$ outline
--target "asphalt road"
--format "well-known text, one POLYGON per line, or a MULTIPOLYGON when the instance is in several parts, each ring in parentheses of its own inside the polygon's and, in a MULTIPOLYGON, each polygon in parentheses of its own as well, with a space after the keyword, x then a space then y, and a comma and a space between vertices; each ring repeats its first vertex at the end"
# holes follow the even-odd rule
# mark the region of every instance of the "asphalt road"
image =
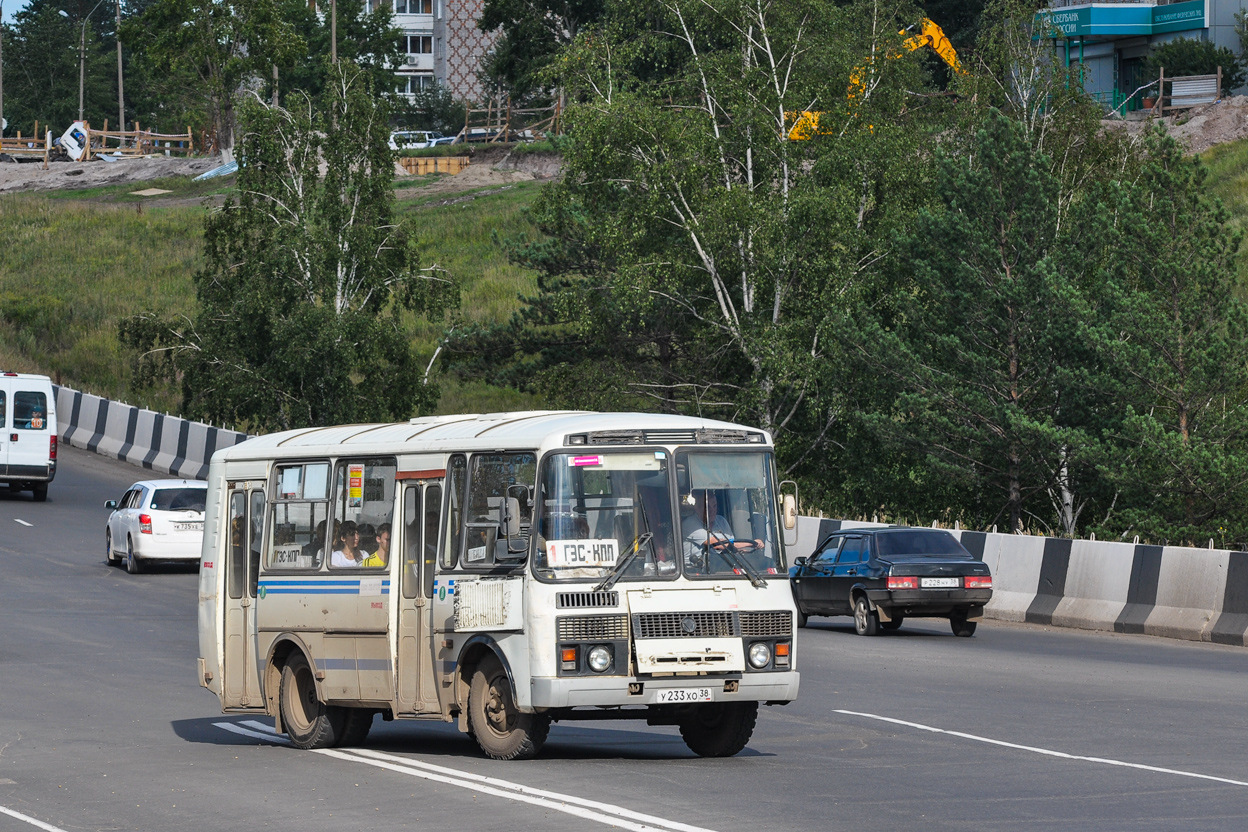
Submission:
POLYGON ((1248 827, 1248 734, 1244 704, 1248 649, 985 622, 974 639, 954 639, 944 622, 909 622, 899 631, 871 639, 855 637, 849 619, 815 619, 799 640, 800 700, 785 708, 764 708, 750 747, 735 759, 701 760, 689 754, 675 730, 630 723, 557 723, 541 758, 520 764, 488 761, 454 727, 431 723, 377 723, 362 751, 321 753, 294 751, 243 717, 220 715, 215 697, 196 685, 196 574, 180 566, 134 577, 103 562, 104 499, 116 498, 142 471, 64 447, 60 472, 44 505, 0 491, 0 831, 61 830, 472 830, 645 828, 675 830, 957 829, 1242 830, 1248 827))

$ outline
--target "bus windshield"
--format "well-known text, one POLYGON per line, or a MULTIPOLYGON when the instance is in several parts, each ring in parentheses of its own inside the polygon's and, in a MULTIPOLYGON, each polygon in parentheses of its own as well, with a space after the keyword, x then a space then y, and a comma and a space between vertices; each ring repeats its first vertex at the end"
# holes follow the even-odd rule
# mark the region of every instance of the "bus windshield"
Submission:
POLYGON ((707 452, 680 453, 676 459, 680 487, 680 535, 685 574, 690 577, 778 575, 784 569, 777 540, 775 502, 768 474, 771 465, 770 454, 755 452, 707 452))
POLYGON ((630 559, 619 578, 674 578, 678 573, 678 550, 675 544, 669 476, 670 458, 665 450, 552 454, 544 460, 538 495, 540 509, 534 570, 539 577, 550 580, 583 580, 608 576, 626 558, 630 559))

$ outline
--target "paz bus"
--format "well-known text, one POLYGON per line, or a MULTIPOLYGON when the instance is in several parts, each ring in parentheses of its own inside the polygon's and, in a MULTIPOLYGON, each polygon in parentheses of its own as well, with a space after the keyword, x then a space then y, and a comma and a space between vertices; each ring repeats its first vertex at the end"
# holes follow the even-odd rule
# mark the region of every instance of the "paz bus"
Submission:
POLYGON ((795 492, 779 494, 771 438, 764 430, 690 417, 629 413, 521 412, 415 418, 406 423, 309 428, 257 437, 214 454, 210 466, 200 578, 198 675, 228 713, 266 713, 300 749, 352 745, 362 741, 375 718, 453 721, 494 759, 522 759, 539 753, 553 721, 633 719, 677 727, 689 748, 701 756, 731 756, 746 747, 760 704, 785 705, 798 694, 794 605, 785 564, 785 535, 796 535, 795 492))

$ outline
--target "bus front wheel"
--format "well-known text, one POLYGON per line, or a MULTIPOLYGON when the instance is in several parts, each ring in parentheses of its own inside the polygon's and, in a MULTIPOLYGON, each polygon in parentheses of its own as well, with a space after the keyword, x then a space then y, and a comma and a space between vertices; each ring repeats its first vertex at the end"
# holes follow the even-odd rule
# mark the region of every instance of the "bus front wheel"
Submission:
POLYGON ((679 727, 683 739, 690 750, 702 757, 725 757, 734 756, 745 748, 756 725, 758 702, 732 702, 707 704, 696 706, 692 714, 681 722, 679 727))
POLYGON ((303 654, 296 651, 282 669, 279 694, 279 704, 283 726, 293 745, 302 749, 314 749, 332 747, 338 740, 343 730, 341 709, 325 705, 318 700, 312 668, 303 654))
POLYGON ((480 662, 473 673, 469 692, 468 713, 471 732, 483 752, 490 758, 502 760, 530 759, 539 753, 548 735, 550 723, 549 718, 543 715, 520 712, 516 706, 508 674, 495 656, 489 655, 480 662))

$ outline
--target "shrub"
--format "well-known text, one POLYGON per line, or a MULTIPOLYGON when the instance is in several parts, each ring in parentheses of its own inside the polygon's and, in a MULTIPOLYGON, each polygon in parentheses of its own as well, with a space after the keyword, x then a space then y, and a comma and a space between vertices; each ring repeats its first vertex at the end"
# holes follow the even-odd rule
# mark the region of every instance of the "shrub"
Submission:
POLYGON ((1216 74, 1218 66, 1222 67, 1223 79, 1222 86, 1223 92, 1235 89, 1243 85, 1245 81, 1244 67, 1231 50, 1206 41, 1182 38, 1165 43, 1152 51, 1144 64, 1149 75, 1156 77, 1163 67, 1167 76, 1211 75, 1216 74))

